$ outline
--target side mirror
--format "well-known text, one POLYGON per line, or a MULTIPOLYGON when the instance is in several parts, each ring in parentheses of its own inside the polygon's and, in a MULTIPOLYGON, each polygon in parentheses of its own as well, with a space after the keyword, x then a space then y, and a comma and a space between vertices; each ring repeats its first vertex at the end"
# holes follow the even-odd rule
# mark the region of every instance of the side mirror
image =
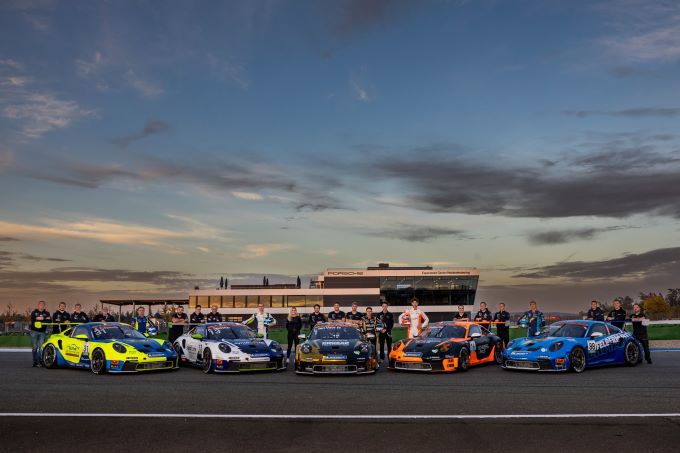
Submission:
POLYGON ((194 334, 192 334, 192 338, 195 339, 199 340, 203 339, 203 335, 196 333, 194 334))
POLYGON ((475 332, 470 335, 471 338, 478 338, 482 336, 482 334, 478 332, 475 332))
POLYGON ((299 340, 303 340, 303 342, 306 338, 307 337, 303 334, 299 334, 298 337, 299 340))
POLYGON ((590 338, 596 338, 604 336, 602 332, 593 332, 590 336, 590 338))
POLYGON ((85 334, 79 334, 74 337, 75 339, 87 341, 88 339, 87 335, 85 334))

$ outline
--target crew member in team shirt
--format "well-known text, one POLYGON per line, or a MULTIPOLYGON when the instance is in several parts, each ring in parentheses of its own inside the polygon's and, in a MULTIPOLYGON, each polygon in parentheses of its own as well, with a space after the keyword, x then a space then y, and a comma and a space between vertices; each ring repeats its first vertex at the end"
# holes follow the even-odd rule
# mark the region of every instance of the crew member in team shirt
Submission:
POLYGON ((82 311, 82 307, 81 304, 75 304, 74 308, 74 312, 71 315, 71 322, 74 323, 85 323, 89 322, 89 319, 86 313, 82 311))
POLYGON ((466 312, 465 313, 465 309, 463 305, 458 305, 457 311, 453 317, 454 321, 470 321, 470 314, 466 312))
POLYGON ((93 317, 93 321, 96 322, 114 322, 115 318, 109 313, 109 308, 107 307, 102 307, 98 314, 93 317))
POLYGON ((42 325, 38 326, 37 323, 47 323, 51 322, 51 317, 49 311, 46 310, 44 301, 39 301, 36 309, 33 310, 30 315, 30 323, 29 332, 31 340, 31 344, 33 361, 33 367, 41 367, 41 359, 40 355, 42 346, 46 338, 46 326, 42 325))
POLYGON ((173 313, 171 321, 173 325, 169 330, 168 341, 172 343, 183 334, 184 330, 184 326, 188 323, 188 317, 186 313, 184 313, 184 307, 180 304, 175 310, 175 312, 173 313))
POLYGON ((388 311, 389 303, 385 300, 383 300, 381 306, 381 310, 377 315, 380 325, 378 331, 378 339, 380 346, 380 360, 384 360, 386 356, 390 352, 392 345, 392 331, 394 324, 394 318, 392 313, 388 311))
MULTIPOLYGON (((489 310, 488 310, 486 302, 480 302, 480 309, 475 316, 474 321, 477 322, 492 322, 493 316, 489 310)), ((485 327, 489 328, 491 324, 485 324, 485 327)))
POLYGON ((646 322, 647 320, 640 304, 636 302, 633 306, 633 313, 630 318, 633 328, 633 334, 638 341, 642 344, 645 358, 648 364, 652 364, 651 356, 650 354, 648 336, 646 322))
POLYGON ((190 323, 193 324, 201 324, 205 322, 205 315, 201 312, 202 308, 200 305, 196 305, 194 313, 191 314, 190 319, 190 323))
POLYGON ((222 322, 223 319, 221 313, 218 312, 218 308, 217 305, 211 305, 211 310, 206 317, 206 322, 210 323, 217 322, 222 322))
POLYGON ((604 311, 598 305, 598 301, 594 300, 591 303, 591 308, 587 311, 586 319, 590 320, 599 321, 605 321, 604 311))
POLYGON ((59 302, 57 311, 55 311, 52 317, 53 321, 55 324, 52 328, 52 333, 59 333, 68 329, 71 317, 69 313, 66 310, 66 306, 65 302, 59 302))
POLYGON ((310 330, 312 330, 317 323, 322 322, 326 322, 326 318, 320 311, 320 306, 319 304, 315 304, 313 308, 313 313, 310 314, 309 317, 310 330))
POLYGON ((543 313, 539 310, 535 301, 530 301, 529 305, 530 309, 524 313, 523 318, 527 318, 526 319, 528 323, 527 330, 527 336, 529 337, 539 335, 541 330, 545 325, 543 313))
POLYGON ((608 321, 613 325, 621 329, 624 329, 626 318, 626 312, 621 306, 621 302, 618 300, 614 300, 613 303, 614 310, 610 311, 607 317, 607 321, 608 321))
POLYGON ((358 305, 355 301, 351 306, 351 311, 346 314, 346 321, 358 327, 361 327, 362 320, 364 315, 358 311, 358 305))
POLYGON ((499 303, 498 305, 499 311, 494 314, 493 321, 499 323, 496 324, 497 334, 502 341, 505 347, 509 342, 509 327, 508 323, 510 320, 510 313, 506 309, 505 303, 499 303))
POLYGON ((410 339, 419 336, 423 329, 427 328, 429 324, 429 319, 425 313, 419 308, 419 303, 418 299, 414 297, 411 301, 411 308, 408 308, 405 312, 400 315, 398 320, 400 325, 408 326, 408 338, 410 339))
POLYGON ((329 311, 328 319, 329 321, 342 322, 344 321, 346 316, 344 312, 340 310, 340 306, 337 302, 333 305, 333 309, 330 313, 329 311))

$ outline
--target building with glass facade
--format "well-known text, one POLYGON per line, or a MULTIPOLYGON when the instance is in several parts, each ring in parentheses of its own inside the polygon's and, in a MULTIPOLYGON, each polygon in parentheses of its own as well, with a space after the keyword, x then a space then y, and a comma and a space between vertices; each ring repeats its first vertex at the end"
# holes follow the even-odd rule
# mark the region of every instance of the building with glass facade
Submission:
POLYGON ((216 305, 222 313, 235 320, 254 312, 259 302, 265 305, 266 310, 274 315, 287 315, 291 307, 297 307, 299 313, 310 313, 315 304, 320 304, 324 313, 330 311, 335 303, 340 304, 343 311, 348 311, 351 303, 358 303, 362 312, 369 305, 375 309, 385 300, 390 303, 392 312, 400 313, 408 305, 413 297, 419 298, 421 307, 435 320, 446 318, 455 311, 458 305, 465 305, 468 312, 474 303, 479 277, 479 270, 475 268, 436 269, 432 267, 390 267, 387 263, 362 269, 328 269, 311 282, 308 288, 299 288, 295 285, 234 285, 230 288, 220 289, 197 289, 189 292, 189 310, 200 304, 206 313, 209 306, 216 305))

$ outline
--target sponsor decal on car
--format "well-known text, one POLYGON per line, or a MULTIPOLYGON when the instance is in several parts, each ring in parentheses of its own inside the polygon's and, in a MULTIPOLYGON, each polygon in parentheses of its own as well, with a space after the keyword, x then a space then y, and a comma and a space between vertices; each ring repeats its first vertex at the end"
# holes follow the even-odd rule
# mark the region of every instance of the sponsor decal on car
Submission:
POLYGON ((619 333, 596 340, 588 340, 588 351, 589 355, 594 356, 605 354, 610 352, 617 346, 621 345, 625 339, 628 335, 624 333, 619 333))

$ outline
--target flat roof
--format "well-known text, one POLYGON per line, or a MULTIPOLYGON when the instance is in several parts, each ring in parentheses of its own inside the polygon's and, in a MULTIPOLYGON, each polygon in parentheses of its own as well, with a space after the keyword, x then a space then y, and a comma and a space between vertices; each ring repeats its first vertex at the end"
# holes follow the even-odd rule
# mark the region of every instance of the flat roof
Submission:
POLYGON ((99 303, 119 306, 138 305, 164 305, 168 304, 181 305, 188 305, 188 299, 122 299, 114 300, 102 299, 99 303))
POLYGON ((327 277, 353 277, 390 276, 410 277, 429 276, 479 276, 480 272, 478 268, 450 268, 446 269, 418 268, 392 268, 387 267, 383 268, 358 269, 356 268, 335 268, 327 269, 322 276, 327 277))
POLYGON ((316 295, 320 296, 331 295, 379 295, 381 289, 377 287, 373 288, 296 288, 292 289, 288 288, 278 288, 265 287, 261 288, 241 289, 218 289, 192 290, 188 291, 190 296, 254 296, 258 295, 267 296, 297 296, 312 296, 316 295))

